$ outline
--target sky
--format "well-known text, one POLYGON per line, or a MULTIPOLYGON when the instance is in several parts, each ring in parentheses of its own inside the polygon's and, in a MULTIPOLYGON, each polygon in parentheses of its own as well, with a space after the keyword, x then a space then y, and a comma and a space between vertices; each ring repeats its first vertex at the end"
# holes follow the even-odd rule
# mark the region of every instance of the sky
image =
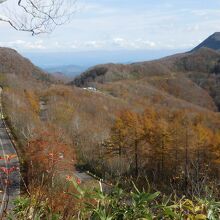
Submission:
MULTIPOLYGON (((102 52, 106 54, 109 51, 144 51, 159 51, 171 51, 175 50, 181 52, 192 48, 213 33, 220 30, 220 1, 218 0, 138 0, 78 0, 74 15, 69 23, 59 27, 52 33, 33 36, 29 33, 15 31, 10 27, 4 23, 0 23, 0 46, 12 47, 20 52, 25 54, 42 53, 62 53, 66 52, 73 53, 78 53, 90 51, 102 52)), ((125 58, 129 61, 129 57, 125 58)))

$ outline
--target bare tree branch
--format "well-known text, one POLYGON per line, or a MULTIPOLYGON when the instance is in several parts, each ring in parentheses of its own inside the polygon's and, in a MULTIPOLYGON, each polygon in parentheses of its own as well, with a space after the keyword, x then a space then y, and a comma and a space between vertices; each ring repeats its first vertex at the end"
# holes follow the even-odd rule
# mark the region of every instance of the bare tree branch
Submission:
POLYGON ((34 35, 45 33, 49 33, 53 31, 58 25, 62 25, 68 22, 73 14, 75 13, 76 9, 76 4, 77 0, 17 0, 17 4, 9 0, 0 0, 0 5, 4 10, 4 14, 1 16, 0 14, 0 21, 8 23, 12 27, 16 30, 21 31, 25 31, 30 32, 34 35), (12 6, 16 7, 15 10, 12 6))

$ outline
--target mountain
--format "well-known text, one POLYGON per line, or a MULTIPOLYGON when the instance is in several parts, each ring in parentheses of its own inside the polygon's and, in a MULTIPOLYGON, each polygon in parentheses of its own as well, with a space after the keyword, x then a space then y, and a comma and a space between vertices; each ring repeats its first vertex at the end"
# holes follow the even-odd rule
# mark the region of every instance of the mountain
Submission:
POLYGON ((54 74, 55 73, 61 73, 66 76, 68 77, 72 77, 72 78, 76 76, 77 75, 78 75, 87 69, 87 67, 85 67, 74 65, 65 65, 63 66, 57 66, 43 69, 46 71, 46 72, 54 74))
POLYGON ((203 47, 209 48, 215 50, 220 50, 220 32, 216 32, 210 36, 200 44, 191 51, 195 51, 203 47))
POLYGON ((32 79, 33 80, 48 81, 52 80, 52 77, 44 72, 39 68, 34 65, 27 59, 22 56, 16 51, 12 49, 8 48, 0 47, 0 73, 3 74, 11 75, 15 75, 19 77, 32 79))
POLYGON ((151 100, 151 102, 155 104, 154 99, 163 100, 166 105, 175 106, 193 105, 215 111, 220 108, 220 90, 218 85, 220 85, 220 53, 214 50, 206 48, 201 48, 197 50, 189 53, 178 54, 153 61, 134 63, 129 65, 113 64, 99 65, 89 69, 74 80, 70 84, 80 87, 87 87, 91 86, 117 97, 123 97, 125 100, 125 92, 128 99, 133 99, 134 103, 137 98, 145 102, 145 99, 151 100))

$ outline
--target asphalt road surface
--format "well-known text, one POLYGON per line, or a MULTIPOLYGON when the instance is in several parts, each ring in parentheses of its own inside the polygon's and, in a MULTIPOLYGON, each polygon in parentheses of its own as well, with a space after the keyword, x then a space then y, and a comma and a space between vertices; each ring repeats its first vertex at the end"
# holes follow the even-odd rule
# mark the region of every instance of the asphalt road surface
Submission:
POLYGON ((20 195, 20 181, 19 160, 16 151, 7 131, 5 123, 3 119, 1 103, 1 96, 2 90, 0 87, 0 202, 1 200, 0 207, 0 219, 4 219, 3 215, 7 212, 5 211, 10 212, 10 211, 13 207, 13 200, 20 195))

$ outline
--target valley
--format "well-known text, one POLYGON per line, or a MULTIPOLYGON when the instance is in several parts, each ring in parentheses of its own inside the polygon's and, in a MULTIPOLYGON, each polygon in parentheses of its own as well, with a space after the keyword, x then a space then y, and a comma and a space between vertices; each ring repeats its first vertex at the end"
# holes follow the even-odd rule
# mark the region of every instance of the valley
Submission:
POLYGON ((220 220, 220 33, 219 29, 220 11, 220 0, 207 1, 139 0, 135 1, 97 0, 0 0, 0 187, 0 220, 220 220))
POLYGON ((209 48, 199 48, 192 51, 163 58, 157 60, 128 64, 103 64, 92 67, 71 81, 44 72, 14 50, 7 48, 0 48, 0 84, 3 88, 2 102, 8 125, 17 143, 17 149, 21 163, 23 177, 28 187, 28 194, 36 196, 41 201, 48 200, 47 206, 52 207, 54 212, 63 214, 67 212, 69 216, 74 216, 78 208, 73 197, 67 195, 71 188, 66 187, 66 181, 73 182, 73 187, 81 196, 85 196, 78 185, 93 189, 99 188, 99 183, 84 173, 88 171, 111 185, 119 184, 125 192, 131 190, 132 184, 141 189, 150 183, 154 188, 166 194, 170 194, 174 190, 178 196, 183 194, 187 196, 200 196, 206 193, 205 188, 211 184, 217 196, 218 192, 220 149, 220 119, 219 108, 220 104, 219 75, 220 52, 209 48), (69 208, 74 204, 74 209, 69 208))

